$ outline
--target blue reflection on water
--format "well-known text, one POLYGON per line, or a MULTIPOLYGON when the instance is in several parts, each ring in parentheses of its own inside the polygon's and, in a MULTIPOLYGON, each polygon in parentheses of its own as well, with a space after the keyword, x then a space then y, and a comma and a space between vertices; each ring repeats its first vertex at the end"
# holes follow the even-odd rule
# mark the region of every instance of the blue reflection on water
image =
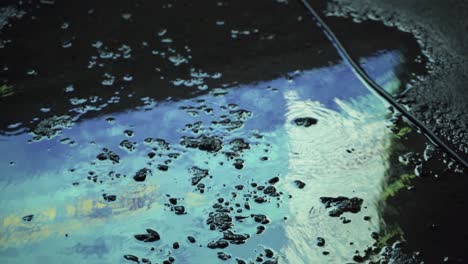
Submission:
MULTIPOLYGON (((375 204, 386 167, 383 151, 386 132, 386 107, 362 85, 344 64, 329 67, 292 73, 282 78, 234 87, 213 93, 188 100, 158 102, 150 109, 143 107, 112 115, 116 122, 107 122, 105 117, 84 120, 63 131, 58 139, 27 143, 31 136, 27 134, 1 139, 0 150, 3 154, 0 166, 1 176, 0 255, 8 263, 37 262, 68 263, 118 263, 127 261, 121 257, 126 253, 161 261, 171 255, 180 263, 219 263, 215 252, 224 251, 236 257, 254 259, 263 246, 277 251, 282 263, 297 263, 301 261, 347 261, 356 249, 362 249, 371 242, 369 231, 378 231, 379 220, 375 204), (234 203, 245 204, 245 194, 251 194, 254 190, 250 183, 264 184, 275 175, 281 179, 277 187, 283 194, 280 200, 257 204, 250 200, 251 210, 231 215, 266 214, 270 221, 264 234, 256 235, 257 223, 249 218, 242 222, 235 222, 234 232, 250 234, 250 238, 242 245, 231 245, 223 250, 206 249, 207 242, 220 238, 221 233, 209 230, 206 219, 217 199, 221 197, 234 203), (374 217, 370 223, 359 221, 363 216, 348 215, 353 223, 345 225, 329 216, 318 200, 319 195, 349 195, 365 198, 366 214, 374 217), (223 150, 215 154, 185 147, 180 144, 182 136, 196 137, 202 135, 219 135, 223 140, 223 150), (243 138, 252 147, 238 156, 244 161, 242 170, 235 169, 232 163, 222 152, 229 151, 228 141, 243 138), (188 170, 194 166, 208 170, 212 178, 202 179, 206 186, 203 193, 190 183, 191 175, 188 170), (148 227, 159 231, 162 240, 150 245, 135 240, 132 235, 144 232, 148 227), (318 231, 330 242, 330 256, 322 256, 322 250, 312 244, 318 231), (224 119, 237 120, 234 112, 242 108, 253 114, 242 119, 242 127, 218 123, 224 119), (168 195, 178 198, 187 211, 186 215, 176 215, 167 204, 168 195), (156 146, 144 143, 148 137, 165 139, 171 146, 170 150, 151 150, 156 146), (95 158, 106 147, 120 156, 120 162, 100 161, 95 158), (297 127, 293 118, 310 116, 318 119, 318 124, 309 128, 297 127), (151 168, 154 174, 141 184, 131 178, 142 168, 151 168), (135 151, 129 151, 118 145, 125 139, 135 143, 135 151), (300 190, 293 185, 295 178, 307 182, 307 188, 300 190), (185 125, 196 122, 202 123, 197 134, 185 125), (105 202, 102 193, 117 195, 117 201, 105 202), (346 154, 347 146, 359 149, 355 156, 346 154), (196 236, 197 244, 187 243, 186 235, 196 236), (168 160, 168 171, 161 171, 156 168, 168 160), (29 223, 20 219, 29 213, 35 216, 29 223), (60 143, 63 137, 75 141, 74 145, 60 143), (134 137, 125 137, 123 130, 134 130, 134 137), (245 191, 236 191, 233 186, 245 184, 245 191), (177 240, 182 248, 174 251, 171 246, 177 240), (160 155, 150 159, 147 154, 152 151, 160 155), (174 160, 167 157, 174 153, 181 155, 174 160), (238 192, 238 197, 232 197, 231 192, 238 192), (356 244, 349 247, 349 238, 356 244), (260 160, 267 155, 268 161, 260 160)), ((399 53, 389 52, 365 60, 366 70, 389 90, 399 85, 394 72, 400 61, 399 53)))

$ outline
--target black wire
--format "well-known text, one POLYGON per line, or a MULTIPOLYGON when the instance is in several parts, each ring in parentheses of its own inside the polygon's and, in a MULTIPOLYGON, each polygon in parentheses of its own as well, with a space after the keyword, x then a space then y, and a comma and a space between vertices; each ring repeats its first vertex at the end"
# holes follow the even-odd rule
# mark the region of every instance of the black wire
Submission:
POLYGON ((301 0, 302 3, 310 13, 336 48, 342 58, 346 61, 363 84, 374 91, 400 112, 429 139, 432 143, 446 151, 451 157, 460 163, 466 168, 468 169, 468 162, 463 159, 433 132, 395 100, 390 94, 374 81, 356 61, 352 58, 328 25, 324 22, 318 14, 310 4, 308 0, 301 0))

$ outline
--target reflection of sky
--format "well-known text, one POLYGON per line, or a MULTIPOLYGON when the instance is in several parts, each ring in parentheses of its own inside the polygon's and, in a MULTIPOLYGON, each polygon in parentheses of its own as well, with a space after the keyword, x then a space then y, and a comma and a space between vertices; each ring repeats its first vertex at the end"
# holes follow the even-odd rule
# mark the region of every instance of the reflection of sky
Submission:
MULTIPOLYGON (((17 258, 17 263, 37 257, 50 263, 81 262, 73 257, 85 254, 91 263, 100 263, 104 260, 120 264, 122 254, 149 255, 148 249, 133 239, 132 235, 152 227, 159 230, 163 238, 157 246, 168 245, 175 241, 184 241, 188 234, 196 235, 203 245, 219 236, 217 232, 209 231, 204 222, 214 199, 233 191, 232 186, 254 181, 261 183, 279 174, 283 179, 277 187, 294 196, 291 200, 285 198, 281 208, 276 209, 274 204, 252 205, 252 212, 267 214, 273 222, 263 236, 253 235, 244 246, 232 245, 225 250, 236 256, 253 257, 253 250, 259 243, 278 251, 291 261, 323 258, 320 250, 311 243, 320 232, 331 244, 329 260, 342 261, 371 242, 369 229, 377 230, 378 220, 374 204, 385 169, 384 159, 381 155, 385 133, 385 107, 355 77, 344 64, 330 67, 292 73, 293 79, 281 78, 228 89, 224 96, 206 95, 189 100, 159 102, 150 110, 137 110, 114 114, 115 123, 108 123, 102 118, 86 120, 62 132, 61 138, 69 138, 77 143, 73 146, 61 143, 56 139, 28 144, 29 135, 4 138, 0 145, 0 151, 4 154, 0 166, 3 175, 1 182, 2 234, 9 234, 0 239, 0 255, 17 258), (182 136, 197 136, 183 130, 185 124, 202 121, 206 130, 212 120, 218 120, 221 115, 229 115, 229 111, 222 108, 232 103, 253 113, 240 130, 230 131, 218 127, 204 133, 222 136, 225 142, 240 137, 251 143, 252 149, 243 155, 245 169, 238 171, 221 155, 214 155, 183 147, 178 144, 182 136), (374 220, 370 223, 361 221, 363 215, 348 217, 353 220, 351 224, 343 225, 336 219, 330 219, 317 200, 322 195, 336 196, 340 195, 357 196, 365 199, 368 215, 372 215, 374 220), (155 167, 166 159, 157 157, 151 166, 146 154, 152 149, 142 142, 147 137, 162 138, 172 144, 172 151, 181 153, 180 158, 171 163, 169 171, 160 173, 155 167), (119 196, 110 213, 106 213, 104 220, 93 217, 96 208, 85 208, 86 201, 101 201, 102 190, 119 196), (195 165, 209 170, 214 179, 206 179, 207 191, 202 195, 194 191, 187 168, 195 165), (119 207, 128 208, 120 201, 130 197, 141 197, 140 189, 151 202, 151 209, 117 212, 119 207), (167 198, 165 194, 184 198, 188 213, 178 217, 164 207, 167 198), (96 157, 104 147, 116 152, 122 157, 119 164, 97 162, 96 157), (130 178, 142 167, 152 167, 155 173, 145 183, 137 184, 130 178), (128 140, 137 143, 136 151, 130 153, 120 148, 119 143, 126 138, 122 132, 130 128, 136 135, 128 140), (292 125, 293 118, 306 116, 316 117, 320 122, 315 126, 305 128, 292 125), (195 117, 180 109, 181 106, 198 106, 204 104, 214 109, 212 115, 201 111, 195 117), (76 246, 90 245, 98 241, 103 252, 77 253, 76 246), (91 170, 104 179, 103 185, 85 180, 91 170), (14 216, 23 216, 29 214, 37 215, 36 219, 27 224, 14 220, 14 216), (110 170, 130 177, 112 181, 107 176, 110 170), (299 191, 290 182, 299 179, 307 183, 307 188, 299 191), (343 237, 354 239, 355 247, 342 249, 351 241, 344 241, 343 237), (31 225, 35 227, 34 235, 26 236, 31 225), (260 162, 259 158, 266 155, 270 158, 268 162, 260 162), (261 140, 252 135, 258 132, 265 137, 261 140), (357 149, 355 154, 346 153, 347 148, 357 149), (312 220, 309 211, 312 206, 316 219, 312 220), (62 237, 64 232, 70 232, 71 238, 62 237), (285 214, 291 219, 283 225, 285 214), (80 186, 72 186, 71 182, 79 182, 80 186), (8 164, 14 160, 14 167, 8 164), (71 214, 70 207, 76 208, 71 214), (28 242, 24 239, 43 243, 28 242), (195 102, 202 99, 206 102, 195 102)), ((365 68, 382 84, 389 88, 397 82, 393 70, 398 64, 398 54, 389 52, 365 60, 365 68)), ((193 262, 211 259, 216 264, 215 250, 186 246, 174 255, 180 260, 189 256, 193 262)), ((235 231, 255 234, 255 223, 247 221, 235 224, 235 231)))

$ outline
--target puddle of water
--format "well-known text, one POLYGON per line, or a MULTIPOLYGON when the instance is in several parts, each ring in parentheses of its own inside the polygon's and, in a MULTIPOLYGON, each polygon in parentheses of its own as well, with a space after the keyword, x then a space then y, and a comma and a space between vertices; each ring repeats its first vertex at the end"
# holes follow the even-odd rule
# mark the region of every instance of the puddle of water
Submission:
MULTIPOLYGON (((325 68, 291 73, 289 77, 226 89, 213 90, 210 94, 187 100, 159 102, 107 117, 90 119, 62 129, 59 138, 24 144, 35 135, 25 134, 5 139, 1 146, 3 153, 10 152, 2 167, 5 174, 2 191, 3 225, 2 247, 12 252, 9 258, 25 261, 35 258, 81 262, 84 256, 88 262, 121 262, 123 253, 151 259, 172 256, 183 263, 195 263, 208 259, 216 259, 216 251, 207 247, 211 242, 221 239, 231 232, 245 236, 239 240, 221 240, 232 244, 222 252, 243 259, 254 259, 265 247, 276 253, 274 258, 289 263, 318 260, 329 261, 345 261, 358 250, 373 244, 372 232, 379 232, 378 200, 388 163, 385 155, 391 133, 386 120, 387 108, 363 87, 344 64, 325 68), (360 214, 349 213, 345 206, 343 215, 329 217, 336 204, 327 209, 321 197, 356 197, 364 201, 355 208, 360 214), (147 228, 158 230, 161 240, 153 244, 140 243, 132 234, 144 233, 147 228), (145 180, 134 178, 142 169, 148 171, 145 180), (327 245, 322 248, 315 244, 317 237, 322 237, 327 245), (189 234, 197 239, 194 245, 186 241, 189 234), (172 250, 173 242, 178 242, 182 249, 172 250), (30 222, 21 217, 34 214, 30 222), (267 183, 278 176, 278 184, 267 183)), ((369 69, 390 89, 398 88, 398 80, 392 72, 398 60, 398 53, 387 53, 368 59, 369 69)))

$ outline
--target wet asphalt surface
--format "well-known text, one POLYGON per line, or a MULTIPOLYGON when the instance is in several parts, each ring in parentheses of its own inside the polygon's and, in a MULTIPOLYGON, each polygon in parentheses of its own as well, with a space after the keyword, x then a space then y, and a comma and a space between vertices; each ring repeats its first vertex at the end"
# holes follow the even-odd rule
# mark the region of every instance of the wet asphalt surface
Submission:
POLYGON ((419 44, 421 50, 429 59, 428 67, 430 74, 416 78, 406 85, 406 89, 400 96, 399 101, 410 107, 410 111, 442 138, 461 156, 468 160, 468 144, 467 126, 468 122, 467 109, 468 92, 465 85, 468 79, 468 64, 466 58, 468 50, 466 33, 468 26, 468 2, 453 0, 442 1, 432 0, 416 0, 412 1, 398 0, 393 1, 383 0, 376 1, 370 0, 330 0, 327 5, 325 13, 330 16, 347 17, 355 21, 380 21, 390 27, 394 27, 414 35, 419 44))
MULTIPOLYGON (((126 163, 116 149, 132 154, 144 143, 154 149, 144 155, 167 158, 124 176, 136 183, 146 182, 160 172, 171 171, 171 164, 186 150, 209 155, 219 153, 226 157, 231 170, 241 171, 250 165, 247 153, 256 143, 256 134, 245 135, 240 139, 226 140, 257 113, 243 108, 241 103, 257 101, 254 96, 233 106, 212 95, 229 97, 239 86, 265 82, 278 78, 287 80, 294 79, 292 72, 340 65, 341 61, 334 48, 310 19, 301 5, 293 1, 209 1, 197 4, 192 1, 169 1, 162 3, 147 1, 25 1, 20 4, 15 1, 2 1, 3 16, 8 17, 1 31, 1 66, 0 121, 1 145, 13 138, 25 136, 24 143, 41 148, 52 147, 55 141, 81 149, 81 144, 60 136, 64 128, 94 129, 86 122, 101 119, 111 126, 120 120, 118 115, 136 110, 152 111, 169 101, 193 117, 202 112, 229 111, 208 128, 195 122, 184 124, 186 131, 193 132, 178 139, 181 146, 173 147, 171 123, 157 114, 144 122, 151 122, 150 128, 164 130, 165 138, 140 138, 146 128, 140 125, 142 131, 129 127, 123 130, 122 138, 91 154, 96 163, 104 162, 104 170, 114 181, 122 176, 110 175, 111 164, 126 163), (211 128, 223 132, 218 136, 205 136, 211 128), (210 109, 210 104, 217 105, 221 108, 210 109), (204 97, 207 103, 195 100, 204 97)), ((393 129, 397 137, 388 149, 389 165, 383 185, 395 191, 378 202, 380 232, 372 233, 375 244, 349 255, 349 263, 421 263, 465 263, 468 231, 465 222, 467 176, 441 153, 428 147, 426 140, 418 132, 400 133, 407 125, 394 114, 393 129), (399 175, 413 173, 416 177, 404 182, 399 175)), ((213 200, 211 209, 200 213, 203 218, 202 226, 211 230, 210 234, 181 234, 168 244, 174 252, 182 245, 180 251, 217 231, 222 236, 202 246, 214 250, 213 260, 242 263, 298 263, 267 247, 253 256, 242 252, 226 253, 223 249, 243 244, 250 239, 249 250, 256 242, 252 237, 260 234, 273 222, 271 230, 275 230, 275 209, 270 208, 263 214, 250 214, 256 229, 239 233, 232 227, 237 219, 230 204, 242 203, 226 195, 213 200)), ((370 22, 356 24, 344 19, 328 18, 328 22, 356 58, 364 59, 391 51, 398 51, 404 62, 396 66, 395 76, 403 84, 426 72, 424 59, 411 35, 370 22)), ((253 196, 251 201, 238 206, 248 210, 251 204, 288 204, 287 187, 281 191, 276 179, 265 175, 251 182, 233 184, 233 193, 253 196)), ((367 206, 361 197, 335 195, 319 197, 327 220, 339 218, 341 226, 367 206)), ((166 254, 161 246, 153 256, 131 247, 120 253, 119 261, 152 263, 196 263, 196 251, 187 250, 187 255, 174 256, 166 254)), ((200 195, 210 196, 210 188, 216 189, 223 181, 208 186, 213 172, 200 164, 183 168, 191 177, 188 188, 200 195)), ((80 256, 103 257, 110 249, 107 241, 83 241, 77 238, 70 251, 80 256)), ((149 244, 164 240, 165 229, 148 226, 138 231, 132 228, 127 235, 134 243, 149 244)), ((188 198, 173 197, 168 184, 164 207, 174 217, 190 216, 188 198)), ((61 180, 64 184, 87 188, 83 182, 98 183, 102 180, 97 168, 84 174, 61 180)), ((328 237, 315 237, 309 242, 320 248, 328 246, 318 253, 325 257, 334 251, 328 237)), ((146 188, 141 199, 131 198, 131 210, 138 210, 145 207, 155 194, 146 188)), ((122 195, 109 189, 94 194, 108 204, 119 200, 122 195)), ((293 120, 293 125, 305 129, 317 125, 317 118, 302 116, 293 120)), ((14 256, 13 243, 5 234, 0 257, 14 256)), ((266 115, 265 119, 255 120, 269 132, 276 119, 266 115)), ((21 214, 23 223, 33 223, 38 220, 37 213, 21 214)), ((257 144, 266 150, 282 145, 273 139, 257 144)), ((310 188, 304 181, 290 179, 295 191, 310 188)), ((9 166, 23 167, 4 155, 1 161, 9 166)), ((3 185, 6 190, 16 180, 4 175, 3 185)), ((259 241, 282 240, 280 232, 259 241)), ((265 154, 255 157, 261 160, 272 158, 265 154)), ((73 239, 73 234, 68 232, 61 237, 73 239)), ((1 208, 5 211, 15 212, 14 208, 1 208)), ((351 95, 343 90, 343 98, 351 95)), ((108 214, 98 210, 92 214, 108 214)), ((1 200, 9 200, 5 193, 1 200)), ((326 258, 317 261, 328 263, 326 258)), ((100 134, 96 131, 96 143, 100 134)))

